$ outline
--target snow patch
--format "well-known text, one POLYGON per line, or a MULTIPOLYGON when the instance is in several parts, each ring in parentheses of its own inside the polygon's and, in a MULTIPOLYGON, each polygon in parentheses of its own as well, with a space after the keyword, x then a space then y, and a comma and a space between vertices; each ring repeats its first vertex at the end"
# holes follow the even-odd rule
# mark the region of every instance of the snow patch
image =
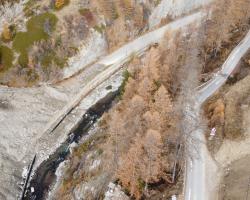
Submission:
POLYGON ((120 185, 116 185, 113 183, 109 183, 107 192, 105 194, 104 200, 129 200, 129 197, 121 190, 121 186, 120 185))
POLYGON ((26 179, 26 178, 28 174, 28 167, 26 165, 23 169, 22 174, 22 178, 25 179, 26 179))
POLYGON ((74 142, 70 144, 69 147, 70 154, 72 154, 74 149, 79 145, 75 142, 74 142))

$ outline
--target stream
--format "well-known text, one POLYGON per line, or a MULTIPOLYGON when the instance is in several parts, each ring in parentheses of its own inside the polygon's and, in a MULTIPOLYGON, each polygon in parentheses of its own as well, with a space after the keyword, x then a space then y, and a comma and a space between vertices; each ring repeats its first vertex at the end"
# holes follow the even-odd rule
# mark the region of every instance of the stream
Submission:
POLYGON ((54 153, 50 155, 48 159, 42 162, 36 170, 30 181, 29 187, 27 189, 26 195, 24 200, 42 200, 46 198, 46 195, 49 191, 51 187, 56 181, 56 177, 55 173, 60 163, 67 159, 67 157, 70 153, 69 148, 73 142, 78 143, 83 136, 88 134, 88 132, 95 123, 103 114, 103 113, 111 108, 113 100, 116 98, 119 92, 115 91, 108 94, 104 98, 100 100, 94 105, 83 115, 81 120, 78 126, 74 129, 71 132, 68 136, 67 140, 59 146, 59 147, 54 153), (34 188, 34 193, 31 192, 31 188, 34 188))

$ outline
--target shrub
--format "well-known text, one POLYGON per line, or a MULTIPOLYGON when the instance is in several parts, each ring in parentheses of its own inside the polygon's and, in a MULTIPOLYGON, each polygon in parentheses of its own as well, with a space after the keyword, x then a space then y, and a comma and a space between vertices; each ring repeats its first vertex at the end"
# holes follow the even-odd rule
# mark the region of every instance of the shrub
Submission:
POLYGON ((13 58, 13 54, 12 50, 5 46, 0 46, 0 72, 3 72, 8 70, 8 69, 12 67, 13 58))
POLYGON ((85 8, 81 8, 80 10, 79 8, 79 13, 83 16, 84 16, 88 23, 90 23, 94 21, 94 19, 93 15, 90 10, 91 9, 85 8))
POLYGON ((10 25, 10 26, 7 24, 6 24, 3 26, 2 39, 4 42, 8 42, 12 40, 15 35, 15 33, 16 29, 14 25, 10 25))
POLYGON ((18 60, 20 65, 25 66, 28 64, 28 55, 27 51, 35 42, 49 39, 49 37, 48 33, 46 33, 44 29, 44 25, 46 21, 49 21, 51 29, 51 31, 53 31, 57 22, 57 19, 55 15, 51 13, 45 13, 38 15, 31 18, 27 23, 27 32, 18 32, 15 37, 13 43, 13 47, 16 51, 20 53, 19 59, 18 60))
POLYGON ((105 25, 103 24, 102 23, 99 27, 98 25, 94 26, 94 28, 98 33, 102 34, 103 33, 105 29, 105 25))
POLYGON ((61 9, 65 6, 69 4, 69 0, 55 0, 55 1, 54 5, 56 10, 60 10, 61 9))
POLYGON ((123 73, 123 81, 120 87, 119 88, 119 95, 121 99, 125 91, 125 87, 127 83, 129 78, 132 77, 132 76, 128 70, 125 70, 123 73))

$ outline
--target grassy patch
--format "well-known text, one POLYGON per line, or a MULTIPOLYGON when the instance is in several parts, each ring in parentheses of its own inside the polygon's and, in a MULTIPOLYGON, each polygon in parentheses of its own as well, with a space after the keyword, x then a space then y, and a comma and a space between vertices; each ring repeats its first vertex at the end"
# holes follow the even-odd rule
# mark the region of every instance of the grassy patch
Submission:
POLYGON ((63 68, 66 64, 68 60, 67 58, 62 58, 58 57, 58 56, 55 51, 54 49, 47 49, 47 50, 41 57, 41 63, 44 69, 50 67, 50 66, 53 62, 58 66, 61 68, 63 68))
POLYGON ((79 144, 79 148, 78 146, 74 151, 74 156, 77 156, 79 158, 85 153, 89 150, 91 142, 91 140, 87 140, 87 141, 80 145, 79 144))
POLYGON ((52 62, 52 61, 56 55, 54 51, 52 49, 51 51, 46 53, 42 59, 42 63, 41 61, 42 66, 46 67, 50 67, 49 66, 52 62))
POLYGON ((12 65, 13 59, 13 53, 11 49, 5 46, 0 46, 0 72, 2 72, 6 71, 10 68, 11 68, 13 64, 12 65))
POLYGON ((57 65, 58 66, 61 68, 65 67, 68 62, 68 58, 64 58, 54 57, 54 61, 57 65))
POLYGON ((54 31, 57 21, 57 19, 55 15, 51 13, 43 13, 45 14, 38 15, 31 18, 27 23, 27 32, 18 32, 15 37, 13 43, 13 47, 16 51, 20 53, 19 59, 18 60, 20 65, 25 66, 27 65, 28 61, 28 56, 27 52, 28 50, 35 42, 49 39, 49 34, 45 32, 44 27, 46 22, 49 22, 49 25, 51 30, 49 31, 54 31))
POLYGON ((145 189, 146 184, 144 180, 143 182, 143 179, 139 178, 137 180, 138 187, 141 192, 145 189))
POLYGON ((86 8, 81 8, 78 10, 80 14, 84 16, 90 12, 91 12, 90 9, 86 8))
MULTIPOLYGON (((155 87, 151 92, 151 95, 153 95, 156 93, 161 86, 161 82, 158 80, 153 80, 155 87)), ((153 97, 152 101, 153 100, 154 103, 155 101, 155 100, 153 96, 151 97, 153 97)))
POLYGON ((103 153, 103 149, 100 149, 100 147, 97 151, 97 155, 99 156, 103 153))
POLYGON ((122 83, 120 87, 119 88, 119 96, 121 99, 125 91, 125 87, 127 83, 129 78, 132 77, 131 73, 127 70, 126 69, 123 73, 123 78, 124 78, 122 83))
POLYGON ((98 33, 102 34, 103 33, 105 29, 105 25, 103 24, 99 25, 94 26, 94 28, 98 33))
POLYGON ((34 0, 29 0, 25 3, 24 7, 23 11, 24 9, 24 13, 25 12, 30 9, 31 9, 34 4, 34 0))
POLYGON ((156 0, 155 2, 155 6, 158 6, 161 2, 161 0, 156 0))

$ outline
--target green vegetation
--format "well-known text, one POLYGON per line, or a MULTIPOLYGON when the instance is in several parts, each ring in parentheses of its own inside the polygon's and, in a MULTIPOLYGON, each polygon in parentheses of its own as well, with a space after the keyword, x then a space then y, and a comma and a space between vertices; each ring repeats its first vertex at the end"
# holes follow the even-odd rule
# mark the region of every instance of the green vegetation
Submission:
POLYGON ((110 85, 105 88, 107 90, 111 90, 112 89, 112 85, 110 85))
POLYGON ((18 60, 20 65, 22 66, 26 66, 28 62, 28 55, 27 51, 35 42, 49 39, 49 34, 44 31, 46 22, 50 30, 48 31, 53 31, 55 28, 57 21, 57 19, 55 15, 51 13, 45 13, 32 17, 27 23, 27 32, 18 32, 15 37, 13 43, 13 47, 16 51, 20 53, 19 59, 18 60))
POLYGON ((160 89, 161 83, 159 80, 153 80, 155 85, 158 91, 159 87, 160 89))
POLYGON ((24 13, 27 18, 30 17, 34 16, 35 14, 35 10, 39 9, 40 5, 36 3, 40 2, 37 0, 30 0, 26 2, 24 6, 24 10, 23 8, 24 13))
POLYGON ((97 151, 97 155, 99 155, 99 156, 103 153, 103 149, 100 149, 100 147, 97 151))
POLYGON ((48 52, 43 56, 43 57, 41 62, 42 66, 47 67, 49 67, 50 63, 51 64, 53 59, 56 55, 54 51, 52 50, 48 52))
POLYGON ((54 62, 61 68, 65 67, 68 61, 68 58, 64 58, 54 57, 54 62))
POLYGON ((119 14, 117 10, 115 10, 115 12, 113 14, 113 19, 115 20, 119 18, 119 14))
MULTIPOLYGON (((161 84, 160 80, 153 80, 155 87, 156 88, 152 90, 151 94, 154 95, 156 91, 160 88, 162 84, 161 84)), ((155 101, 153 98, 153 103, 155 101)))
POLYGON ((156 0, 155 3, 156 7, 157 6, 161 3, 161 0, 156 0))
POLYGON ((91 11, 89 10, 91 9, 85 8, 81 8, 78 10, 80 14, 84 16, 91 11))
POLYGON ((62 68, 66 65, 67 61, 67 59, 65 58, 59 58, 56 54, 56 53, 53 49, 49 49, 41 58, 41 63, 44 69, 49 67, 53 62, 58 66, 61 68, 62 68))
POLYGON ((0 71, 3 72, 8 70, 8 69, 12 67, 13 57, 13 53, 11 49, 5 46, 0 46, 0 71))
POLYGON ((127 83, 129 78, 132 77, 131 73, 127 70, 126 69, 123 73, 123 78, 124 78, 122 83, 120 87, 119 88, 119 96, 121 99, 125 91, 125 87, 127 83))
POLYGON ((103 33, 105 29, 105 25, 103 24, 99 25, 94 26, 94 29, 101 34, 103 33))
POLYGON ((137 183, 140 191, 143 191, 144 190, 146 185, 145 181, 142 180, 144 179, 138 178, 137 183))
POLYGON ((74 150, 74 155, 80 158, 83 154, 89 150, 91 142, 91 140, 87 140, 87 141, 80 145, 75 149, 74 150))

